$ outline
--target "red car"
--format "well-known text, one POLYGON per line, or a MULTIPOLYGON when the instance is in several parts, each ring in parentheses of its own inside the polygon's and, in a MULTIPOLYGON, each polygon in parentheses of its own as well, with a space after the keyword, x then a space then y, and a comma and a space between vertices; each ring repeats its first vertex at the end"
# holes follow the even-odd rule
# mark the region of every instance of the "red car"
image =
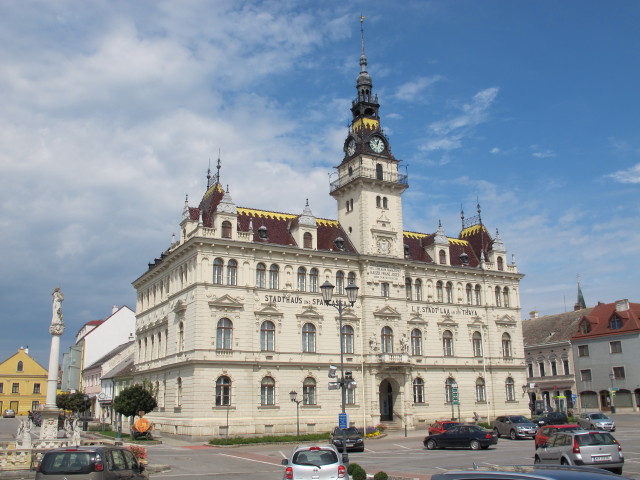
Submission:
POLYGON ((572 425, 566 424, 564 425, 550 425, 541 427, 534 438, 535 445, 535 449, 541 448, 539 447, 546 442, 551 435, 559 431, 564 431, 566 432, 580 430, 584 430, 578 425, 572 425))
POLYGON ((453 427, 461 424, 460 422, 450 421, 437 421, 429 426, 428 433, 430 435, 440 434, 453 427))

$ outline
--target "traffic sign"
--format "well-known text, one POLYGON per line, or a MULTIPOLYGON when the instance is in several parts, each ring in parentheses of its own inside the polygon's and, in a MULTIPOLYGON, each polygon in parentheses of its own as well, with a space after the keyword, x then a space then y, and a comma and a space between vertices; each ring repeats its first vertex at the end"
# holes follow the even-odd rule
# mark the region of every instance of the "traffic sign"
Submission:
POLYGON ((339 428, 347 428, 348 426, 348 414, 346 413, 340 413, 339 416, 338 420, 338 424, 339 428))

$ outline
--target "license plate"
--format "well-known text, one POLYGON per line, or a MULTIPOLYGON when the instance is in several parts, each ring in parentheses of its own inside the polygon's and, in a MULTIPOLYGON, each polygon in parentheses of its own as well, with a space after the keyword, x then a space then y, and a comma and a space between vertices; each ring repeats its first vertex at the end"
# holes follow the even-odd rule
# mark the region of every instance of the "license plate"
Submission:
POLYGON ((611 461, 611 455, 599 455, 597 456, 592 456, 592 460, 595 462, 604 462, 611 461))

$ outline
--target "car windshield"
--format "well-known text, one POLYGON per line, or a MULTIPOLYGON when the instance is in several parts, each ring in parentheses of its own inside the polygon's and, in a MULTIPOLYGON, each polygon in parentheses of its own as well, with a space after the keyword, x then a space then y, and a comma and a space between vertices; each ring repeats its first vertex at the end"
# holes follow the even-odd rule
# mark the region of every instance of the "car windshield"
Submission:
POLYGON ((336 428, 334 435, 341 435, 339 436, 348 435, 358 435, 359 431, 354 427, 350 427, 345 429, 336 428))
POLYGON ((86 474, 91 471, 92 456, 92 452, 74 451, 69 451, 65 452, 52 452, 45 455, 41 464, 40 471, 46 475, 63 475, 86 474))
POLYGON ((459 425, 459 423, 455 422, 448 422, 450 423, 445 423, 441 424, 441 426, 444 430, 448 430, 451 429, 451 428, 459 425))
POLYGON ((523 416, 513 416, 508 418, 514 423, 530 423, 530 420, 523 416))
POLYGON ((576 440, 579 446, 606 445, 612 445, 617 443, 611 434, 604 432, 592 432, 586 434, 576 435, 576 440))
POLYGON ((319 449, 315 450, 304 450, 296 452, 293 458, 292 463, 300 465, 307 465, 322 466, 337 463, 338 458, 333 450, 328 450, 319 449))
POLYGON ((591 417, 593 419, 603 419, 608 420, 608 417, 605 415, 601 413, 594 413, 596 414, 592 414, 591 417))

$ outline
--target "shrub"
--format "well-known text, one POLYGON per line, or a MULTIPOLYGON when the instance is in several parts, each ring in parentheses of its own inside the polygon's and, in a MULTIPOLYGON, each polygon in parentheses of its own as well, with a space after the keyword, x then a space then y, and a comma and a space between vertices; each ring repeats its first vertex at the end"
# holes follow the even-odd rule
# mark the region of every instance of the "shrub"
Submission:
POLYGON ((381 471, 379 472, 378 472, 374 475, 373 480, 388 480, 388 476, 385 471, 381 471))
POLYGON ((487 422, 478 422, 477 425, 486 429, 492 430, 491 429, 493 428, 491 424, 487 422))
POLYGON ((385 431, 387 427, 385 426, 387 425, 379 424, 375 427, 377 431, 381 432, 381 433, 385 431))
POLYGON ((366 480, 367 476, 365 471, 359 464, 355 463, 350 463, 348 469, 347 468, 347 473, 351 476, 352 480, 366 480))

